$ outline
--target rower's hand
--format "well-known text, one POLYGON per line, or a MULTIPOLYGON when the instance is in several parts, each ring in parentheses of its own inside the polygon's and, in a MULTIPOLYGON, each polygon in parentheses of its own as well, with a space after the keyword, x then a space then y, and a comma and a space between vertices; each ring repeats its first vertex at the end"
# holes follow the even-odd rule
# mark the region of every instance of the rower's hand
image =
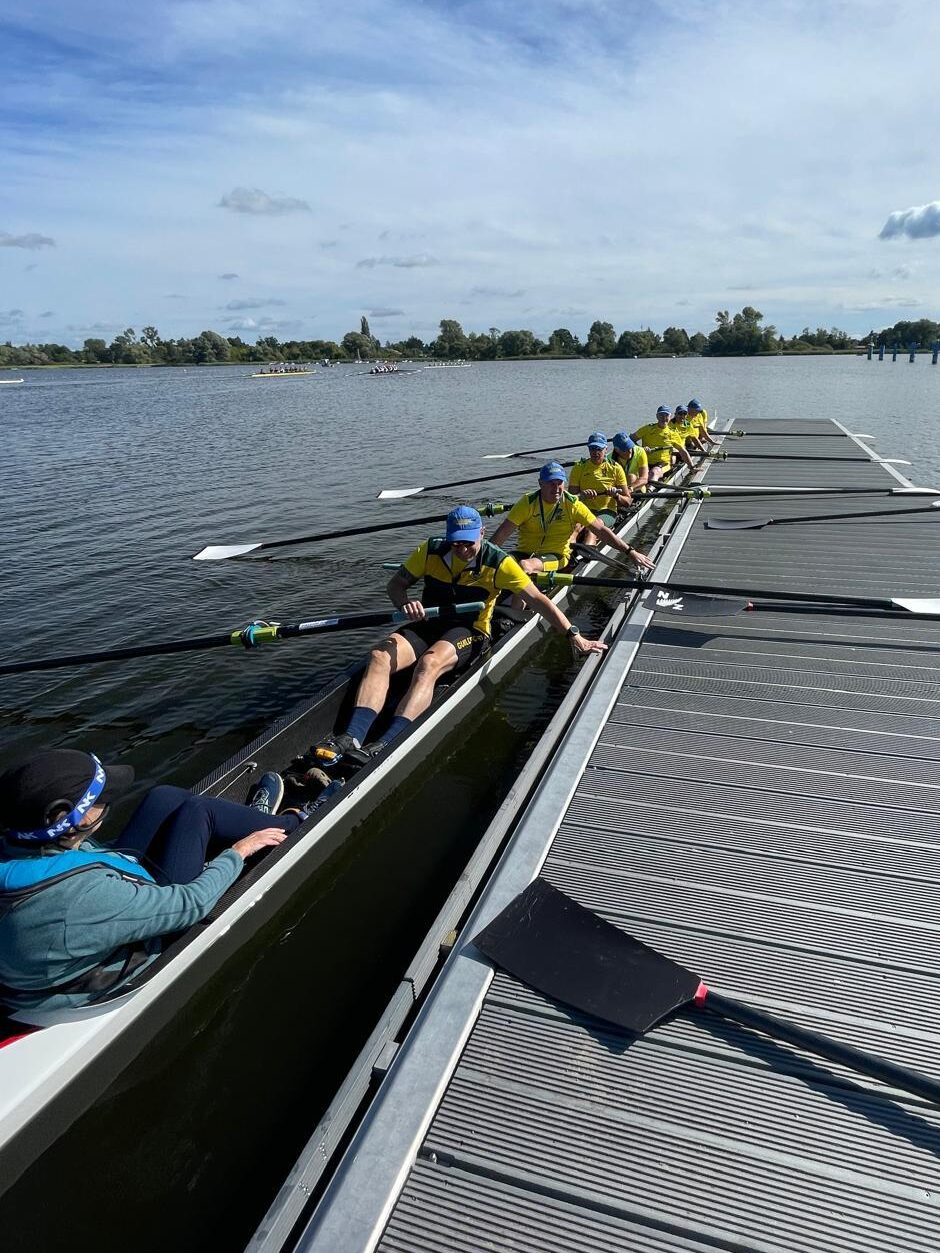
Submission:
POLYGON ((586 638, 581 635, 571 637, 572 648, 576 655, 585 655, 594 652, 600 652, 607 651, 608 645, 598 640, 593 640, 586 638))
POLYGON ((426 618, 425 608, 421 602, 416 600, 407 600, 402 606, 402 611, 409 620, 416 621, 420 621, 426 618))
POLYGON ((280 828, 270 827, 258 831, 235 842, 230 847, 243 858, 247 859, 262 849, 280 844, 286 839, 286 833, 280 828))
POLYGON ((640 570, 653 570, 655 566, 653 561, 639 550, 634 548, 630 552, 629 557, 633 564, 640 570))
POLYGON ((597 498, 598 494, 597 490, 593 489, 582 489, 581 494, 582 498, 588 499, 592 499, 597 498))

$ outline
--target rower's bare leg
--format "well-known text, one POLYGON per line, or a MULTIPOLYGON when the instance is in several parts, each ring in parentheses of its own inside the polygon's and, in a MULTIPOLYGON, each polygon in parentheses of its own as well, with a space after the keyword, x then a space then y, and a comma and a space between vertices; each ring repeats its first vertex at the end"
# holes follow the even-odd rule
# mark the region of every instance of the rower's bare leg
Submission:
POLYGON ((355 706, 368 708, 378 713, 384 707, 392 675, 415 664, 416 658, 413 648, 404 637, 396 633, 372 650, 366 671, 360 683, 355 700, 355 706))
POLYGON ((657 465, 650 467, 649 476, 652 481, 658 481, 662 479, 665 468, 661 465, 657 465))
POLYGON ((432 700, 435 685, 438 679, 457 665, 458 657, 457 651, 449 641, 439 640, 428 649, 418 660, 410 687, 396 710, 396 716, 407 718, 413 721, 428 708, 432 700))

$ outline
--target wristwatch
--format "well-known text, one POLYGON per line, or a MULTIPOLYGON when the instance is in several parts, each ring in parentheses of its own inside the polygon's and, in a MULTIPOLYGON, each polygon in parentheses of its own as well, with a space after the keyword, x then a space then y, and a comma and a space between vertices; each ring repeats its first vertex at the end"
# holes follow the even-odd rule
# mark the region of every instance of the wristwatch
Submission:
POLYGON ((580 629, 576 625, 572 624, 567 628, 566 635, 572 638, 581 635, 580 629))

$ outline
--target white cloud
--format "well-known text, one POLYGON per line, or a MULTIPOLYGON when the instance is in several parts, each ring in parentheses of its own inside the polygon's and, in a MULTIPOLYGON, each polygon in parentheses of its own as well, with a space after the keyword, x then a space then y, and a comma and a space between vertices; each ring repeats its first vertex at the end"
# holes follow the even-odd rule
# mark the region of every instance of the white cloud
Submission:
POLYGON ((397 308, 387 308, 379 307, 368 311, 368 317, 374 319, 380 319, 404 316, 404 310, 397 308))
POLYGON ((299 212, 310 212, 310 205, 304 200, 287 196, 272 197, 257 188, 236 187, 220 199, 219 206, 240 213, 254 215, 268 215, 277 216, 299 212))
POLYGON ((55 247, 55 240, 47 236, 36 233, 29 233, 16 236, 6 232, 0 232, 0 247, 18 248, 32 250, 38 250, 44 247, 55 247))
POLYGON ((892 212, 879 233, 879 239, 889 239, 903 236, 911 239, 922 239, 940 236, 940 201, 934 201, 921 206, 892 212))
POLYGON ((241 311, 266 307, 277 306, 284 306, 285 302, 283 299, 275 298, 248 298, 229 301, 223 308, 228 311, 241 311))

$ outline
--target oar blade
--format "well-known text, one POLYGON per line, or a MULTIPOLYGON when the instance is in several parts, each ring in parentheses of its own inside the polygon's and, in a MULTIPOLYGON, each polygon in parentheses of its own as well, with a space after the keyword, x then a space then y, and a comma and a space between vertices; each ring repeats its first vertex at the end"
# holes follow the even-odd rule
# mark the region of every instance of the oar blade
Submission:
POLYGON ((551 998, 639 1035, 649 1030, 670 1013, 693 1000, 701 984, 698 977, 596 915, 539 877, 507 906, 472 942, 493 962, 523 982, 551 998))
POLYGON ((509 459, 518 455, 517 453, 511 453, 507 454, 485 454, 482 459, 487 460, 500 460, 509 459))
POLYGON ((424 489, 420 487, 416 488, 398 489, 384 489, 378 493, 377 499, 382 500, 396 500, 405 499, 421 493, 424 489))
POLYGON ((940 599, 908 598, 892 598, 892 604, 912 614, 940 615, 940 599))
POLYGON ((772 523, 774 519, 736 519, 708 518, 704 524, 704 529, 724 531, 731 531, 755 529, 760 529, 772 523))
POLYGON ((748 607, 748 601, 681 593, 673 593, 660 590, 647 592, 640 600, 641 607, 651 611, 689 617, 723 617, 732 616, 745 611, 748 607))
POLYGON ((204 548, 191 559, 199 561, 217 561, 239 556, 249 553, 264 545, 260 543, 233 545, 211 545, 204 548))

